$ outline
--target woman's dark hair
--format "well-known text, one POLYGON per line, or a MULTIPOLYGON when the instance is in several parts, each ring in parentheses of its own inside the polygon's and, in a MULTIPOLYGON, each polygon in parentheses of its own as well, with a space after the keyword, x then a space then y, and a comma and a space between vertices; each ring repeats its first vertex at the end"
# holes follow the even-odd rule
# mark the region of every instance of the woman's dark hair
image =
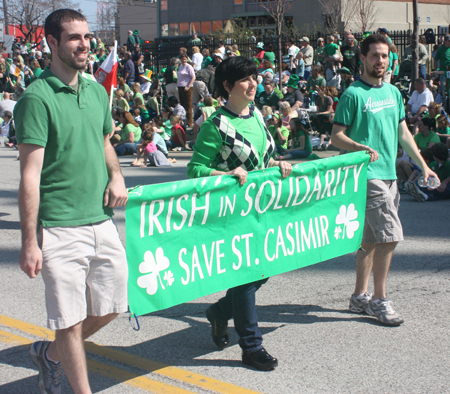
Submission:
POLYGON ((257 73, 257 68, 254 62, 241 56, 235 56, 227 59, 220 63, 216 69, 215 74, 215 84, 219 94, 226 99, 228 99, 229 95, 228 91, 224 88, 224 82, 226 81, 229 89, 232 89, 237 81, 253 75, 256 81, 257 73))
POLYGON ((45 37, 48 42, 48 36, 52 35, 59 43, 63 29, 61 24, 65 22, 76 21, 86 21, 86 19, 80 12, 70 9, 60 9, 53 12, 46 18, 44 27, 45 31, 45 37))
POLYGON ((274 48, 272 44, 268 44, 266 47, 266 52, 273 52, 274 50, 274 48))
POLYGON ((157 127, 161 127, 163 124, 163 119, 161 115, 159 115, 155 116, 152 120, 157 126, 157 127))
POLYGON ((421 120, 424 125, 425 126, 426 126, 431 130, 435 129, 436 127, 436 123, 435 119, 427 118, 422 118, 421 120))
POLYGON ((441 143, 440 143, 433 145, 431 148, 432 155, 437 159, 441 161, 444 161, 448 159, 448 149, 446 145, 441 143))
POLYGON ((308 130, 302 127, 303 126, 300 118, 294 118, 290 120, 294 123, 295 127, 295 130, 292 130, 296 133, 295 134, 299 133, 297 132, 301 130, 306 133, 304 134, 309 134, 308 130))
POLYGON ((139 125, 131 114, 131 113, 126 111, 123 109, 119 107, 116 111, 117 116, 121 116, 125 118, 126 122, 123 123, 123 126, 125 126, 130 123, 137 127, 139 126, 139 125))
POLYGON ((362 41, 361 48, 361 54, 365 56, 367 56, 368 53, 370 49, 370 45, 373 44, 379 43, 386 44, 389 48, 389 44, 390 44, 388 40, 384 35, 376 33, 377 34, 372 34, 367 37, 362 41))
POLYGON ((171 116, 172 116, 174 112, 173 113, 173 108, 170 106, 165 106, 162 108, 162 112, 167 112, 168 114, 168 118, 169 120, 171 116))
POLYGON ((171 107, 175 107, 178 103, 179 105, 179 101, 176 96, 170 96, 167 100, 167 105, 171 107))

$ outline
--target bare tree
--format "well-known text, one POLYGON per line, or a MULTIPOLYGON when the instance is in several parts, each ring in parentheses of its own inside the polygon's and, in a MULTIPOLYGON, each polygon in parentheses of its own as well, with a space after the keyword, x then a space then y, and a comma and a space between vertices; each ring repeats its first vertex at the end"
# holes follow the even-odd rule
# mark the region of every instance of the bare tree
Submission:
POLYGON ((54 10, 62 8, 69 8, 76 9, 79 5, 69 0, 16 0, 13 7, 7 7, 6 10, 3 6, 3 10, 7 15, 11 24, 15 24, 22 33, 27 39, 31 40, 34 34, 44 22, 46 17, 54 10))
POLYGON ((356 9, 355 2, 360 0, 319 0, 320 5, 321 5, 324 18, 324 26, 327 33, 344 30, 347 26, 350 20, 352 19, 356 9))
POLYGON ((279 79, 281 84, 282 77, 281 75, 282 71, 281 63, 282 65, 282 32, 284 25, 285 19, 285 15, 292 5, 293 1, 289 0, 272 0, 267 2, 261 2, 260 6, 264 9, 271 15, 275 22, 278 53, 277 55, 279 67, 279 79))
POLYGON ((354 3, 355 10, 353 14, 353 22, 357 31, 364 32, 370 30, 376 21, 380 13, 380 9, 375 0, 347 0, 354 3))

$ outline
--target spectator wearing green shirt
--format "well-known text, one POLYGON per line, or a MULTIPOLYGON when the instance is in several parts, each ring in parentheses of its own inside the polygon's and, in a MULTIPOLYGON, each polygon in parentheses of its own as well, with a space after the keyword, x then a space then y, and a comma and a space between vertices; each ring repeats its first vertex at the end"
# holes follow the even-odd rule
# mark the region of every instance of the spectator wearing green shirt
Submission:
POLYGON ((263 60, 267 60, 268 61, 272 64, 275 64, 275 57, 274 48, 272 44, 268 44, 266 47, 266 50, 263 57, 263 60))
POLYGON ((418 133, 413 137, 417 145, 418 149, 423 150, 421 149, 430 148, 435 144, 440 142, 439 136, 431 130, 435 128, 435 121, 429 118, 423 118, 419 120, 417 125, 418 129, 418 133))
POLYGON ((444 35, 444 44, 438 48, 434 57, 434 66, 435 70, 439 71, 443 71, 444 73, 440 75, 440 86, 439 91, 444 98, 445 92, 446 78, 445 71, 449 70, 450 62, 450 34, 444 35), (439 67, 436 66, 439 61, 439 67))
POLYGON ((130 112, 126 112, 122 109, 120 107, 117 111, 118 121, 123 125, 120 142, 114 144, 115 151, 118 156, 128 155, 132 155, 137 153, 136 147, 141 137, 141 129, 130 112))
POLYGON ((274 89, 275 87, 275 82, 272 80, 267 80, 265 79, 263 83, 264 91, 260 95, 256 104, 259 109, 262 109, 263 106, 266 105, 270 106, 275 112, 278 108, 278 104, 280 100, 279 96, 274 89))
POLYGON ((202 51, 203 59, 201 66, 202 69, 204 69, 208 67, 212 62, 212 58, 211 58, 209 49, 204 48, 202 51))
POLYGON ((437 118, 438 126, 436 130, 436 134, 440 137, 440 141, 448 146, 450 145, 450 125, 448 120, 446 116, 445 115, 441 115, 437 118))
POLYGON ((430 190, 426 187, 421 187, 414 183, 412 184, 413 188, 410 193, 416 200, 420 202, 441 200, 446 199, 450 199, 450 162, 448 159, 448 150, 445 144, 438 143, 433 145, 431 149, 435 163, 433 169, 435 172, 441 183, 438 188, 430 190))
POLYGON ((324 77, 323 76, 323 68, 321 65, 317 65, 315 66, 314 66, 309 77, 307 81, 306 88, 307 91, 310 91, 314 86, 325 87, 326 85, 326 81, 324 77))

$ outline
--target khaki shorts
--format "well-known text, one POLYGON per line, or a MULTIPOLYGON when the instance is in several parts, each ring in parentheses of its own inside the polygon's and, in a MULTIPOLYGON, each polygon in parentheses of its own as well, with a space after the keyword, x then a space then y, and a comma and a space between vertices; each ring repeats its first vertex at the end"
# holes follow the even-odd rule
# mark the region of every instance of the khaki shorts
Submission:
POLYGON ((396 181, 372 179, 368 181, 367 188, 367 197, 365 222, 362 243, 374 244, 396 242, 403 240, 403 232, 401 223, 398 215, 398 211, 400 199, 396 181))
POLYGON ((45 284, 46 304, 48 316, 48 328, 55 330, 64 329, 72 326, 82 321, 88 316, 102 316, 112 313, 127 312, 127 286, 128 272, 126 256, 115 225, 111 219, 94 224, 72 227, 55 227, 41 228, 43 261, 42 274, 45 284))

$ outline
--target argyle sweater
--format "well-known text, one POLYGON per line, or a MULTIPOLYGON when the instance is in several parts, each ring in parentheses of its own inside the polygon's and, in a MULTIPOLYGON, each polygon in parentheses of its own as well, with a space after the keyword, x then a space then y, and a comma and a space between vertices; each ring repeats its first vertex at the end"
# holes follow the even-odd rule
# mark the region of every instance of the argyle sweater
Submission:
POLYGON ((250 112, 248 116, 239 116, 223 107, 212 114, 210 118, 202 124, 197 140, 194 146, 194 153, 188 167, 188 176, 192 178, 208 176, 215 170, 227 172, 240 167, 247 171, 250 171, 267 168, 269 161, 273 154, 275 145, 274 140, 265 126, 262 115, 256 107, 250 105, 250 112))

